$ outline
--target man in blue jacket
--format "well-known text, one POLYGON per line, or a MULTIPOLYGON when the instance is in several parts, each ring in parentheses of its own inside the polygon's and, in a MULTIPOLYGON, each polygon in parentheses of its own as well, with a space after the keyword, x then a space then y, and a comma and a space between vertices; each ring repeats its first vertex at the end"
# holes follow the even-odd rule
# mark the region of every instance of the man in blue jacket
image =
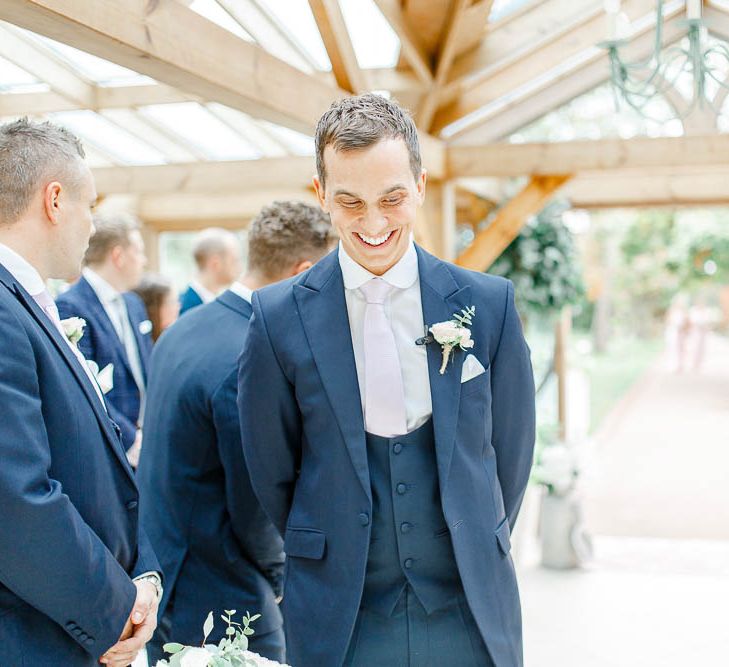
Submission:
POLYGON ((146 263, 146 258, 138 221, 130 216, 118 214, 110 216, 96 216, 94 220, 95 228, 84 259, 85 266, 80 280, 56 300, 62 318, 81 317, 86 321, 86 329, 78 347, 86 358, 94 362, 101 372, 109 366, 113 385, 106 395, 111 416, 121 429, 123 443, 131 463, 136 466, 141 445, 140 414, 145 392, 148 359, 151 352, 151 333, 152 327, 141 299, 130 290, 139 285, 146 263))
MULTIPOLYGON (((249 227, 249 262, 246 274, 215 301, 195 309, 172 326, 158 341, 152 356, 141 460, 137 477, 143 500, 142 522, 161 561, 166 578, 159 629, 148 651, 152 664, 162 656, 162 645, 169 640, 195 645, 202 640, 201 626, 209 611, 214 609, 216 621, 225 608, 260 614, 251 643, 252 650, 277 661, 284 660, 284 640, 276 597, 280 594, 283 560, 281 539, 254 496, 242 453, 237 406, 237 362, 251 316, 251 291, 306 270, 329 249, 331 227, 327 216, 317 207, 291 202, 278 202, 263 209, 249 227)), ((209 640, 218 642, 223 636, 225 625, 219 622, 209 640)), ((265 413, 255 419, 266 419, 265 413)))
POLYGON ((340 237, 340 247, 304 275, 256 292, 253 299, 253 316, 240 364, 239 401, 244 452, 256 494, 283 537, 287 563, 282 606, 289 662, 297 667, 444 665, 451 667, 518 667, 523 663, 519 599, 509 540, 529 476, 534 440, 534 385, 528 350, 515 308, 512 284, 504 279, 468 271, 435 258, 412 242, 416 213, 425 195, 426 174, 421 165, 417 132, 411 118, 394 103, 372 94, 337 101, 320 120, 316 132, 317 194, 340 237))
POLYGON ((157 596, 160 592, 159 565, 139 524, 137 488, 116 428, 109 417, 103 395, 78 348, 72 343, 82 331, 79 323, 63 323, 44 282, 50 278, 69 280, 77 275, 92 228, 91 209, 96 198, 92 174, 83 162, 83 149, 75 137, 60 127, 22 120, 0 127, 0 396, 0 509, 0 664, 9 666, 92 667, 100 661, 114 667, 129 665, 156 627, 157 596))

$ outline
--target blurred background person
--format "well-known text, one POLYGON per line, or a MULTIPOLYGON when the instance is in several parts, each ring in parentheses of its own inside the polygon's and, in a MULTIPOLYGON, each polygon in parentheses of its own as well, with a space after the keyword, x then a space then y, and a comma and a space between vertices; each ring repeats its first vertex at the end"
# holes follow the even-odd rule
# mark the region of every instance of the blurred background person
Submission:
MULTIPOLYGON (((144 424, 145 438, 137 479, 142 490, 141 519, 165 572, 165 590, 160 611, 160 628, 148 647, 150 665, 163 657, 162 646, 169 641, 196 645, 200 635, 200 620, 212 609, 217 617, 228 607, 262 613, 251 641, 251 650, 279 662, 284 660, 283 621, 275 600, 281 594, 283 561, 282 542, 254 495, 243 455, 237 406, 237 361, 252 313, 250 302, 253 290, 305 271, 329 250, 333 243, 329 218, 319 208, 296 202, 277 202, 263 209, 250 225, 249 238, 248 271, 221 296, 175 323, 156 346, 151 360, 149 392, 144 424)), ((212 643, 224 638, 224 625, 218 624, 208 640, 212 643)))
POLYGON ((109 414, 121 430, 122 441, 131 464, 136 466, 141 445, 140 417, 145 393, 147 363, 151 349, 152 324, 149 320, 142 300, 130 291, 140 283, 147 262, 139 221, 131 215, 117 214, 94 217, 95 231, 90 240, 80 280, 57 298, 57 305, 62 318, 81 317, 87 322, 84 333, 77 345, 86 358, 94 362, 102 372, 111 364, 113 385, 106 394, 109 414))
POLYGON ((194 243, 193 254, 197 269, 197 275, 180 297, 180 314, 184 314, 187 310, 211 301, 232 284, 242 270, 241 261, 240 242, 236 235, 231 232, 221 228, 209 228, 200 232, 194 243))
POLYGON ((133 291, 140 297, 143 302, 152 325, 151 338, 155 343, 162 333, 177 320, 180 310, 180 303, 170 280, 159 274, 146 274, 140 283, 133 291))

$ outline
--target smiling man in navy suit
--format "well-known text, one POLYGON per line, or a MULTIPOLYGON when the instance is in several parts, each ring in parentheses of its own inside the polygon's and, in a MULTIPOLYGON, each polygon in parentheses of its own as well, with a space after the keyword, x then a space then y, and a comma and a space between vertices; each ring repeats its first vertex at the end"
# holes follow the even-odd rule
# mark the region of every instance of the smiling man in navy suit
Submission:
MULTIPOLYGON (((146 437, 137 476, 144 505, 141 520, 161 561, 166 578, 159 629, 148 651, 153 663, 162 656, 162 645, 169 640, 196 645, 200 640, 201 623, 211 609, 218 618, 226 608, 261 614, 250 642, 252 650, 273 660, 284 661, 284 644, 281 615, 275 599, 280 593, 283 564, 282 541, 253 493, 243 457, 237 408, 237 363, 252 313, 250 303, 252 291, 309 269, 331 246, 331 224, 320 208, 297 202, 277 202, 264 208, 252 222, 248 236, 248 268, 246 274, 219 297, 177 321, 160 339, 152 355, 148 401, 144 427, 146 437)), ((225 626, 219 623, 209 640, 216 642, 223 638, 225 626)))
POLYGON ((143 532, 139 529, 137 489, 116 428, 109 417, 103 395, 80 351, 68 338, 57 309, 44 283, 49 278, 69 280, 77 276, 92 228, 91 209, 97 197, 91 173, 83 161, 83 149, 75 137, 60 127, 23 120, 0 127, 0 404, 3 408, 0 426, 0 662, 3 666, 92 667, 100 661, 114 667, 128 666, 155 630, 157 602, 160 591, 159 565, 143 532))
POLYGON ((141 446, 141 412, 145 391, 148 360, 152 345, 151 336, 152 326, 140 297, 129 291, 140 283, 147 262, 139 222, 132 216, 119 214, 110 216, 96 216, 94 220, 95 228, 85 255, 83 274, 79 281, 56 300, 62 318, 81 317, 87 322, 85 332, 78 346, 87 359, 93 361, 101 371, 111 365, 113 385, 106 395, 111 416, 121 429, 123 442, 130 462, 136 467, 141 446))
POLYGON ((382 666, 517 667, 523 663, 519 595, 510 550, 510 536, 528 480, 534 446, 534 386, 529 353, 514 304, 513 286, 504 279, 467 271, 429 255, 411 240, 417 211, 425 196, 426 175, 421 166, 417 132, 411 118, 395 104, 374 94, 339 100, 319 121, 316 136, 317 172, 315 190, 340 237, 340 247, 302 276, 256 292, 253 299, 253 316, 240 364, 239 397, 244 452, 255 491, 283 537, 287 561, 282 604, 289 662, 298 667, 382 666), (425 327, 437 326, 438 339, 423 336, 425 327), (441 345, 443 329, 453 335, 441 345), (449 347, 457 338, 463 346, 449 347))

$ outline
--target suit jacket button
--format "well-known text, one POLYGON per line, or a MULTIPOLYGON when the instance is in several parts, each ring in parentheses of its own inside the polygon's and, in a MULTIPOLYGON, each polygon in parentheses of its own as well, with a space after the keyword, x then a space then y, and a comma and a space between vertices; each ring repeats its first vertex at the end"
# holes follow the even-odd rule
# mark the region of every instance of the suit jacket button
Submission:
POLYGON ((366 513, 360 513, 359 516, 360 522, 362 526, 366 526, 369 525, 370 519, 369 520, 369 515, 366 513))
POLYGON ((413 559, 411 558, 406 558, 403 564, 405 568, 405 569, 409 569, 412 567, 413 563, 413 559))
POLYGON ((395 443, 393 447, 393 451, 396 455, 401 453, 403 446, 401 443, 395 443))
POLYGON ((397 492, 400 496, 405 494, 407 490, 407 486, 403 483, 399 483, 396 488, 397 492))
POLYGON ((413 527, 412 523, 407 522, 403 522, 400 527, 402 533, 408 533, 413 527))
POLYGON ((128 502, 127 501, 126 506, 127 510, 133 510, 137 508, 138 506, 138 501, 134 500, 132 500, 128 502))

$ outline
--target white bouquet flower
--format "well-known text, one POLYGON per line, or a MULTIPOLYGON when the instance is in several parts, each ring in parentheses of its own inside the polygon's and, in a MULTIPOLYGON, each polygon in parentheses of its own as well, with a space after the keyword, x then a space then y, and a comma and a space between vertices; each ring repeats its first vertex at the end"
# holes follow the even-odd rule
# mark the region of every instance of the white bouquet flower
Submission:
POLYGON ((203 645, 199 647, 185 646, 178 643, 166 643, 163 648, 165 652, 171 654, 170 659, 157 662, 157 667, 290 667, 263 657, 248 650, 248 637, 254 634, 254 630, 249 625, 261 616, 247 613, 242 619, 242 624, 231 620, 237 610, 226 610, 225 615, 220 617, 227 623, 226 636, 217 646, 212 644, 204 644, 214 627, 213 612, 210 612, 203 626, 203 645))

